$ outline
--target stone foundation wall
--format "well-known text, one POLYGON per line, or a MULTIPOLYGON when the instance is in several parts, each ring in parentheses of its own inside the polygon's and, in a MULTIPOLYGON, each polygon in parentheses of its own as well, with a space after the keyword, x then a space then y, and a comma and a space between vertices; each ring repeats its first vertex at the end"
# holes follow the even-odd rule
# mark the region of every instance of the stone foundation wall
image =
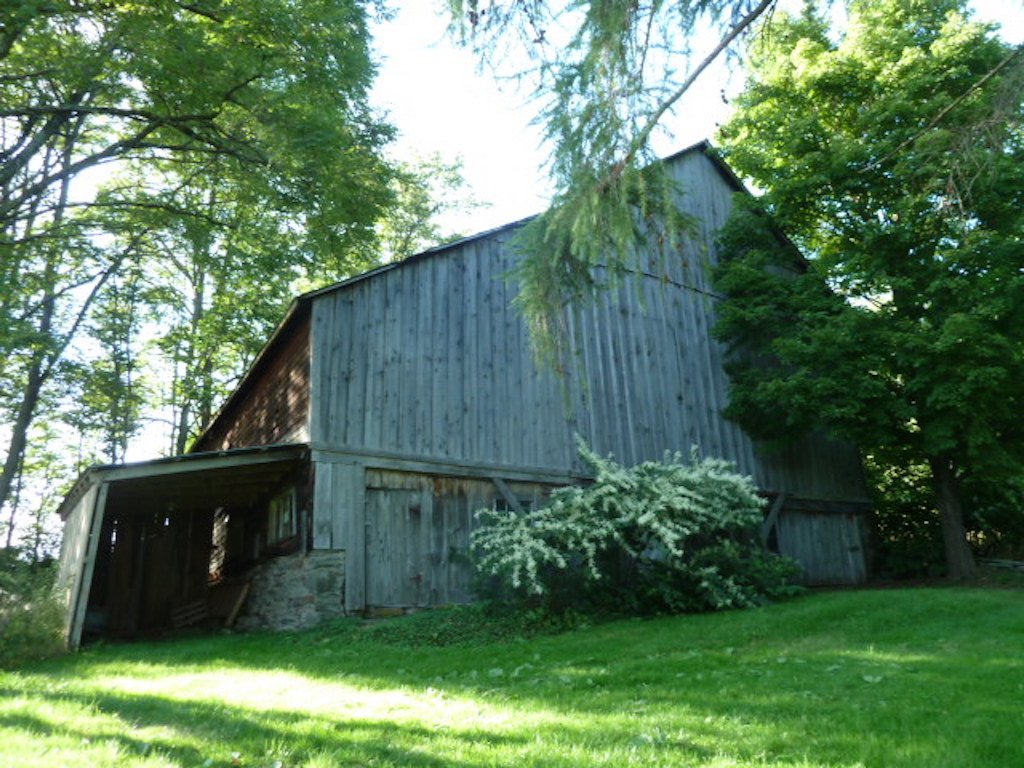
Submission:
POLYGON ((281 631, 304 629, 342 614, 344 609, 345 551, 314 551, 306 553, 275 558, 256 567, 250 576, 251 588, 236 626, 247 631, 255 629, 281 631))

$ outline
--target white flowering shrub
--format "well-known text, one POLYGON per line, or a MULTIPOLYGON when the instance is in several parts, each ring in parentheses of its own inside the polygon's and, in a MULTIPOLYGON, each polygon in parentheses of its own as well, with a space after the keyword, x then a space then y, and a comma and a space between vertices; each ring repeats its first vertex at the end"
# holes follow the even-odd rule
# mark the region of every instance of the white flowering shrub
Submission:
POLYGON ((786 593, 796 569, 792 562, 761 550, 757 533, 763 517, 763 502, 751 478, 738 474, 730 463, 717 459, 700 459, 696 454, 687 461, 678 453, 628 468, 595 454, 581 441, 580 454, 594 470, 595 482, 587 488, 564 488, 555 492, 546 506, 521 513, 486 509, 476 512, 480 524, 472 539, 478 572, 521 595, 539 596, 551 606, 579 603, 639 612, 705 610, 749 606, 786 593))

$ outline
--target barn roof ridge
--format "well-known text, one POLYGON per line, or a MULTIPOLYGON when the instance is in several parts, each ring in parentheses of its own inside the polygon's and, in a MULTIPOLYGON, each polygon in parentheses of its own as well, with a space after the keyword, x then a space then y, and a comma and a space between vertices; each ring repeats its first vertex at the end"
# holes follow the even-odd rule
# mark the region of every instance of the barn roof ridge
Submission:
POLYGON ((475 241, 485 239, 506 231, 517 229, 536 218, 540 214, 536 214, 524 218, 431 247, 394 262, 389 262, 331 284, 301 294, 295 298, 295 302, 305 302, 375 277, 383 273, 389 272, 475 241))
MULTIPOLYGON (((492 237, 503 232, 518 229, 542 214, 535 214, 447 242, 436 245, 397 261, 383 264, 361 273, 301 294, 294 299, 295 303, 304 302, 366 280, 376 276, 440 254, 450 249, 456 248, 475 241, 492 237)), ((733 170, 719 157, 715 148, 708 139, 703 139, 661 159, 657 162, 667 164, 691 154, 699 152, 707 157, 730 185, 738 191, 746 191, 746 187, 733 170)))

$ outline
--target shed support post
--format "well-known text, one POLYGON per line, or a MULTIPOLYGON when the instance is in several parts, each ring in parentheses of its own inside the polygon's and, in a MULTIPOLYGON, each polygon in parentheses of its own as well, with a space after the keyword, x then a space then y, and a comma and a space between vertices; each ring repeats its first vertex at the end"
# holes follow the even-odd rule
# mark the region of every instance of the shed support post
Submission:
POLYGON ((79 569, 78 581, 72 594, 72 605, 70 609, 70 621, 68 629, 67 641, 69 648, 76 649, 80 646, 89 599, 100 537, 104 519, 109 483, 103 482, 99 487, 95 502, 91 505, 89 532, 84 559, 79 569))

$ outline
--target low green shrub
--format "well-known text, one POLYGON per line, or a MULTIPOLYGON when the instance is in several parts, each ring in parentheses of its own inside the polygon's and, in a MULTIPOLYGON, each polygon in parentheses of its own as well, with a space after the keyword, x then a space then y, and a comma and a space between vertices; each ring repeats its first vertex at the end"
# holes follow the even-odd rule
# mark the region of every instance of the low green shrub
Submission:
POLYGON ((562 610, 568 607, 636 614, 689 612, 753 606, 792 593, 791 580, 799 570, 793 562, 762 550, 757 533, 763 518, 764 502, 750 478, 738 474, 728 461, 668 454, 662 462, 649 461, 627 468, 599 456, 581 443, 580 454, 594 470, 595 482, 587 488, 570 487, 555 491, 546 507, 521 513, 509 510, 481 510, 476 514, 482 525, 473 534, 472 543, 478 571, 521 598, 532 597, 546 608, 562 610))
MULTIPOLYGON (((872 576, 885 579, 911 579, 944 576, 947 571, 943 547, 940 515, 936 508, 929 467, 900 453, 891 452, 865 455, 865 467, 874 502, 874 534, 872 576)), ((1024 476, 995 479, 979 473, 968 473, 962 478, 960 489, 968 535, 976 556, 1011 559, 1024 559, 1024 476)))
POLYGON ((53 593, 53 566, 37 565, 20 560, 15 550, 0 551, 0 668, 10 668, 29 660, 39 659, 58 654, 64 650, 62 632, 62 612, 53 593))

